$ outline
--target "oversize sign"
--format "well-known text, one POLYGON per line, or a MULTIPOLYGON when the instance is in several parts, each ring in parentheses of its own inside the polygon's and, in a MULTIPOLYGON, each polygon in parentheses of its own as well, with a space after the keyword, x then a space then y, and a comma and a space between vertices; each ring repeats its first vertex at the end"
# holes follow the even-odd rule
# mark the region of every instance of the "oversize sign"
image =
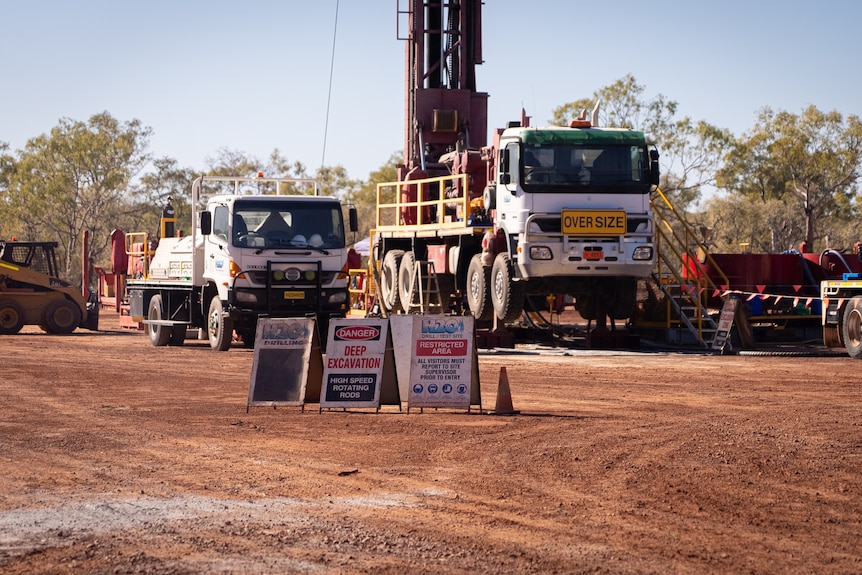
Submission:
POLYGON ((323 377, 323 391, 320 407, 378 407, 382 403, 400 403, 395 376, 394 358, 388 320, 367 318, 331 319, 323 377))
POLYGON ((455 316, 433 315, 431 316, 416 316, 413 320, 413 344, 408 396, 408 410, 412 407, 444 407, 469 409, 471 404, 471 388, 473 377, 474 318, 470 316, 455 316))
POLYGON ((626 212, 621 210, 563 210, 561 214, 561 225, 563 234, 577 236, 615 236, 626 235, 626 212))

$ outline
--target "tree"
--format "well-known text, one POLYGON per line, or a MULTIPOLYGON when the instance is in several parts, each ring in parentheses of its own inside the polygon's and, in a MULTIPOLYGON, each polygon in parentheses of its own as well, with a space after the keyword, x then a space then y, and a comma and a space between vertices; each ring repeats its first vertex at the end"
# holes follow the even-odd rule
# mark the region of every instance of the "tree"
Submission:
POLYGON ((687 117, 675 119, 678 103, 660 94, 650 101, 642 98, 645 87, 637 83, 633 76, 628 75, 608 86, 601 88, 590 97, 560 106, 553 111, 552 123, 565 126, 585 109, 589 112, 596 102, 600 102, 599 115, 599 126, 632 128, 643 131, 649 142, 657 147, 661 153, 660 159, 662 170, 661 189, 678 209, 683 212, 700 197, 702 188, 713 184, 715 172, 718 168, 722 150, 733 140, 730 132, 702 121, 694 121, 687 117))
POLYGON ((709 231, 703 235, 711 252, 720 253, 773 253, 790 249, 801 235, 802 229, 800 221, 792 208, 779 199, 769 199, 765 201, 737 194, 714 197, 707 202, 706 209, 700 216, 703 228, 709 231), (779 250, 775 246, 785 246, 779 250))
POLYGON ((192 228, 191 216, 190 193, 196 174, 192 169, 179 167, 175 158, 162 157, 152 160, 152 170, 141 176, 133 190, 134 203, 129 205, 131 223, 127 230, 145 229, 154 232, 159 231, 159 225, 163 207, 170 197, 175 210, 177 219, 176 229, 186 232, 192 228))
POLYGON ((372 229, 376 227, 377 205, 377 184, 385 182, 393 182, 398 180, 397 167, 403 160, 403 152, 394 152, 383 166, 377 170, 370 173, 367 181, 351 189, 345 196, 345 200, 355 205, 358 213, 360 237, 367 237, 372 229))
POLYGON ((93 243, 96 252, 106 246, 111 232, 119 218, 126 212, 126 195, 131 180, 148 161, 147 148, 151 130, 136 120, 122 123, 106 112, 94 115, 86 122, 63 119, 51 132, 29 140, 17 159, 3 168, 7 184, 7 209, 20 222, 18 231, 22 238, 56 240, 66 277, 72 281, 80 279, 79 241, 84 230, 88 230, 94 239, 104 238, 104 244, 93 243))
MULTIPOLYGON (((813 248, 815 241, 822 238, 817 229, 818 220, 828 218, 833 226, 837 218, 846 221, 858 213, 856 207, 857 183, 862 162, 862 123, 857 116, 849 116, 845 119, 836 111, 825 113, 810 105, 798 115, 787 112, 775 112, 767 107, 759 112, 757 123, 751 133, 741 136, 727 155, 724 168, 718 172, 717 183, 730 191, 764 202, 778 200, 795 208, 804 227, 802 239, 813 248)), ((773 240, 771 252, 790 248, 778 242, 780 230, 772 229, 773 240)))

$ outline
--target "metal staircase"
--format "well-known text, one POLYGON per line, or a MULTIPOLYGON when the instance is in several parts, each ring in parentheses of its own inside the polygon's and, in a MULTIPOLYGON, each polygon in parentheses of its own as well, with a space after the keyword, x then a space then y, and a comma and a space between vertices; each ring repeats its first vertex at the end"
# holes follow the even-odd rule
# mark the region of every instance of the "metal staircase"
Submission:
POLYGON ((710 349, 718 328, 707 305, 710 296, 721 292, 722 288, 714 283, 707 273, 704 264, 708 262, 713 272, 717 271, 725 290, 729 283, 728 279, 710 255, 705 244, 700 240, 686 220, 676 210, 662 191, 656 187, 656 193, 652 200, 656 226, 657 265, 651 277, 654 284, 664 295, 666 328, 670 339, 673 328, 687 332, 699 346, 710 349))

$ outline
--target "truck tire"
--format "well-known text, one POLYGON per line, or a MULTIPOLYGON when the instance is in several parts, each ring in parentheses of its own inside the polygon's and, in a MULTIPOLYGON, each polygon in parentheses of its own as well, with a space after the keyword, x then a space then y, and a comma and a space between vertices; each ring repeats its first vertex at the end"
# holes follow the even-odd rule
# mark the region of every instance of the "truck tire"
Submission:
MULTIPOLYGON (((148 334, 152 345, 157 347, 166 346, 170 341, 172 334, 172 328, 166 325, 146 324, 148 334)), ((162 298, 159 294, 152 296, 149 305, 147 319, 151 321, 162 321, 165 317, 162 304, 162 298)))
POLYGON ((490 290, 490 286, 491 268, 482 265, 482 258, 481 254, 477 254, 472 257, 468 267, 466 283, 466 294, 468 306, 472 314, 477 321, 487 321, 493 319, 494 310, 491 303, 490 290))
POLYGON ((173 346, 182 346, 187 336, 187 326, 184 324, 180 325, 175 325, 171 328, 170 333, 170 337, 168 345, 173 346))
POLYGON ((614 320, 631 318, 635 313, 637 305, 637 280, 634 278, 618 278, 615 283, 613 294, 609 296, 610 300, 607 307, 609 317, 614 320))
POLYGON ((845 348, 849 356, 856 359, 862 359, 862 297, 853 297, 846 305, 843 318, 843 325, 842 330, 845 348))
POLYGON ((212 298, 209 309, 208 318, 208 333, 210 344, 212 349, 218 351, 227 351, 230 347, 232 342, 233 328, 233 324, 232 320, 224 315, 223 305, 218 295, 212 298))
POLYGON ((491 270, 491 298, 495 314, 499 321, 504 323, 511 322, 522 316, 524 301, 524 283, 515 280, 514 270, 508 253, 499 253, 496 257, 491 270))
POLYGON ((63 335, 72 333, 79 325, 82 317, 81 312, 77 305, 66 299, 53 300, 46 309, 44 321, 46 328, 49 333, 63 335))
POLYGON ((398 289, 398 274, 404 253, 404 250, 391 250, 385 254, 382 265, 381 273, 380 288, 381 303, 388 312, 397 311, 400 303, 400 297, 398 289))
POLYGON ((580 294, 576 296, 575 303, 575 308, 583 319, 589 321, 595 321, 598 317, 598 296, 595 294, 580 294))
POLYGON ((405 313, 410 313, 410 307, 416 298, 419 289, 417 285, 413 285, 413 278, 416 266, 416 260, 413 251, 404 252, 399 268, 398 275, 398 290, 401 307, 405 313))
POLYGON ((12 335, 18 333, 25 323, 25 313, 23 307, 16 301, 9 299, 0 300, 0 334, 5 335, 12 335))
POLYGON ((256 329, 244 329, 242 330, 237 330, 237 333, 240 337, 242 341, 243 346, 248 349, 253 349, 255 341, 256 335, 256 329))

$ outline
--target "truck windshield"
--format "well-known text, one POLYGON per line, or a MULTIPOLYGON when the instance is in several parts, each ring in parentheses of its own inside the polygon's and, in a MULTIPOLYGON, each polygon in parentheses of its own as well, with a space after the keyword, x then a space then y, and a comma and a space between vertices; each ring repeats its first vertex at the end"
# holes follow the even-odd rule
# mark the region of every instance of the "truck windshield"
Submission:
POLYGON ((526 191, 565 189, 588 187, 613 187, 615 192, 620 191, 642 192, 649 190, 648 165, 647 155, 644 147, 631 145, 596 146, 572 145, 525 145, 523 153, 523 175, 521 180, 526 191))
POLYGON ((236 201, 232 224, 232 240, 234 246, 263 248, 282 247, 333 249, 343 248, 345 244, 344 229, 341 207, 338 203, 306 201, 288 202, 236 201))

